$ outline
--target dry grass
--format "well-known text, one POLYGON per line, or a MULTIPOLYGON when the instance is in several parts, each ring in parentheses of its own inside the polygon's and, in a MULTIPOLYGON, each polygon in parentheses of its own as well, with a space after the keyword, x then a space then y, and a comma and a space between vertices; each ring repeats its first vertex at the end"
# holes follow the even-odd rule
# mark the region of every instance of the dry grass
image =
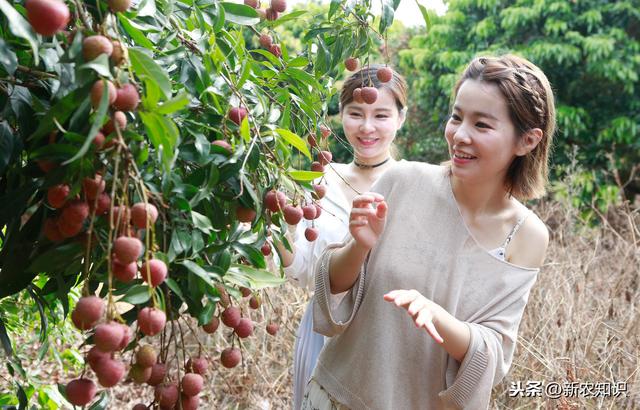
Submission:
MULTIPOLYGON (((510 373, 494 390, 492 407, 498 409, 640 409, 639 377, 640 359, 639 287, 640 263, 640 209, 621 208, 611 212, 599 229, 589 229, 578 226, 573 211, 564 210, 556 203, 541 203, 536 210, 549 226, 552 234, 547 261, 531 294, 520 329, 518 345, 510 373), (627 382, 627 395, 619 398, 563 397, 556 399, 545 397, 509 397, 509 383, 519 381, 523 384, 535 380, 560 383, 571 382, 627 382)), ((202 409, 286 409, 292 406, 292 361, 295 332, 309 297, 303 291, 288 284, 281 288, 268 290, 264 299, 270 299, 258 310, 250 313, 256 324, 254 336, 243 341, 243 365, 231 370, 221 367, 219 360, 220 351, 228 346, 229 334, 223 325, 214 336, 198 332, 199 339, 211 359, 212 366, 202 398, 202 409), (268 336, 264 329, 268 320, 281 322, 281 329, 277 337, 268 336)), ((152 388, 124 384, 110 391, 113 409, 128 409, 141 399, 151 402, 152 388)), ((190 352, 196 355, 201 346, 185 325, 184 344, 190 352)), ((42 363, 29 365, 42 367, 42 363)), ((177 360, 171 351, 172 360, 177 360)))

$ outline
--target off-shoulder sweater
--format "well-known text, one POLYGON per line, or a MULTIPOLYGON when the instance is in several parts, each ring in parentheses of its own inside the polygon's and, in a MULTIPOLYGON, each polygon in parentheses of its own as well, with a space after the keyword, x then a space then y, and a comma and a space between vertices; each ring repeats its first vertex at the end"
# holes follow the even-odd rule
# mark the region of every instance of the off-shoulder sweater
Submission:
POLYGON ((460 408, 477 410, 488 408, 492 388, 505 376, 512 362, 518 329, 530 291, 536 280, 539 269, 523 268, 499 259, 481 247, 465 225, 454 196, 446 167, 403 161, 382 176, 371 190, 383 194, 388 204, 387 224, 379 242, 369 253, 356 282, 339 305, 332 310, 330 303, 330 282, 328 268, 332 252, 347 242, 329 245, 316 265, 316 289, 314 303, 314 331, 332 337, 326 344, 313 376, 336 400, 352 409, 439 409, 460 408), (383 294, 396 289, 415 289, 467 325, 471 336, 468 350, 461 363, 453 358, 422 329, 417 329, 405 310, 383 300, 383 294))

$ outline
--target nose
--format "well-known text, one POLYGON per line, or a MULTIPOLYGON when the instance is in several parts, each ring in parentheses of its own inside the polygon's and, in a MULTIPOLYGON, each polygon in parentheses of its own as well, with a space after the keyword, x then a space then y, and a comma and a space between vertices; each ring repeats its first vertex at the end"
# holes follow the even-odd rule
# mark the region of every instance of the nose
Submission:
POLYGON ((360 127, 360 131, 364 133, 369 133, 375 131, 375 128, 371 119, 367 117, 364 117, 361 122, 360 127))
POLYGON ((471 138, 467 128, 464 124, 461 124, 455 131, 453 135, 453 140, 454 144, 463 144, 467 145, 471 143, 471 138))

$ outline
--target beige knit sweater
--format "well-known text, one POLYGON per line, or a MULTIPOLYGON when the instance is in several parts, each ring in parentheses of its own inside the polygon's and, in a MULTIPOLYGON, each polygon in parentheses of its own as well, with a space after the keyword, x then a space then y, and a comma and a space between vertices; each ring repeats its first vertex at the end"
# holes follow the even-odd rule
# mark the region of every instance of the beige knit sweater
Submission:
POLYGON ((531 289, 537 277, 538 269, 522 268, 496 258, 481 247, 468 231, 457 206, 445 168, 422 163, 401 161, 378 180, 373 190, 385 196, 389 209, 385 230, 376 247, 372 249, 357 281, 340 305, 331 312, 329 307, 330 291, 328 264, 332 251, 345 244, 333 244, 328 247, 316 265, 316 291, 314 300, 314 330, 331 338, 324 348, 313 376, 335 399, 353 409, 383 409, 387 410, 460 408, 477 410, 488 408, 492 388, 507 373, 513 357, 518 327, 531 289), (469 350, 461 363, 454 359, 422 329, 417 329, 405 311, 383 300, 383 294, 394 289, 416 289, 469 326, 471 336, 469 350))

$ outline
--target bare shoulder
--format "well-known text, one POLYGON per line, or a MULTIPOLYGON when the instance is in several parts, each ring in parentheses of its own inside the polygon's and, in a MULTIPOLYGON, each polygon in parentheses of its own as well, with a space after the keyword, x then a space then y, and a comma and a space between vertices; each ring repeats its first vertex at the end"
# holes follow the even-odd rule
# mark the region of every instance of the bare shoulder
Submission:
POLYGON ((544 223, 535 213, 531 213, 527 218, 511 241, 508 257, 509 262, 521 266, 532 268, 538 268, 543 264, 549 241, 549 234, 547 226, 544 223))

